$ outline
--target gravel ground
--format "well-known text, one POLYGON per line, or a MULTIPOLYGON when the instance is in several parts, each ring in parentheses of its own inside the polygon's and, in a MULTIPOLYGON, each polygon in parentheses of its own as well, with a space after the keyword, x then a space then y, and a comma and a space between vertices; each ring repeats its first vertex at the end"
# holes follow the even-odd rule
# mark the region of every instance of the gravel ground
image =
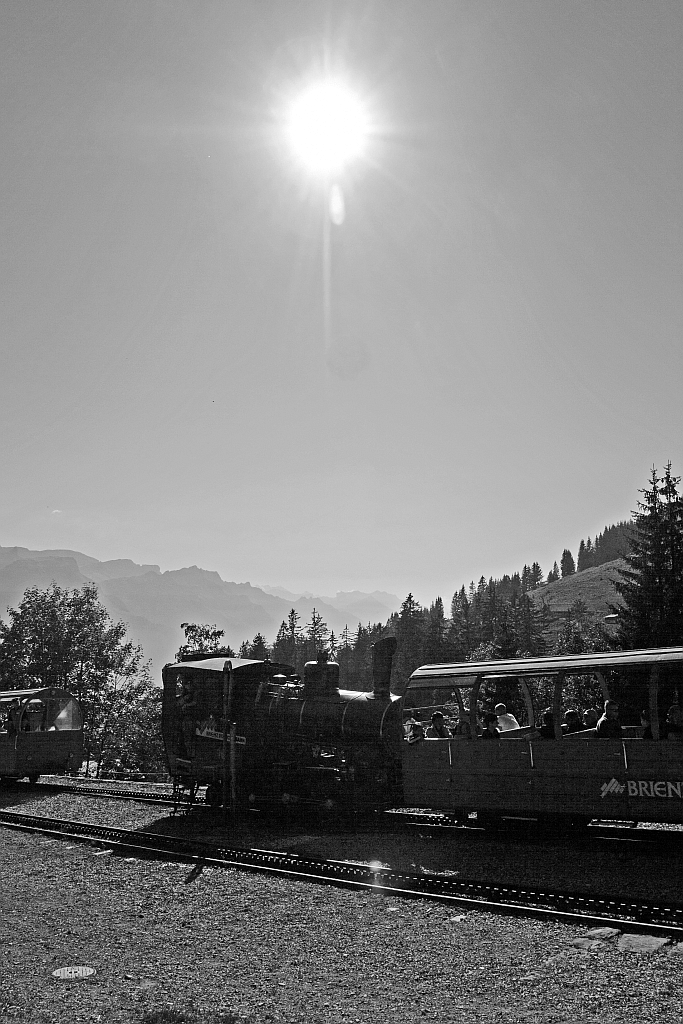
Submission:
MULTIPOLYGON (((680 1021, 683 998, 683 943, 648 952, 625 952, 623 938, 599 939, 576 927, 460 911, 425 901, 404 901, 238 872, 117 858, 85 845, 64 843, 0 829, 3 882, 0 904, 0 1019, 45 1024, 112 1022, 123 1024, 231 1024, 235 1022, 301 1024, 413 1021, 569 1022, 680 1021), (69 965, 91 965, 98 973, 86 982, 58 982, 51 971, 69 965)), ((159 809, 64 795, 49 798, 52 814, 149 828, 159 809)), ((46 813, 46 798, 21 803, 26 813, 46 813)), ((292 843, 322 844, 334 837, 298 836, 292 843)))
POLYGON ((587 933, 574 927, 495 917, 485 913, 459 913, 426 901, 403 902, 377 895, 363 895, 227 870, 191 870, 184 865, 130 861, 98 854, 93 849, 2 830, 0 848, 6 883, 0 901, 0 950, 3 979, 0 1018, 41 1023, 165 1021, 184 1018, 188 1022, 289 1022, 299 1024, 398 1021, 584 1021, 619 1022, 631 1019, 678 1023, 683 992, 683 947, 670 946, 645 954, 625 953, 612 941, 589 940, 585 949, 572 945, 587 933), (51 971, 70 964, 95 967, 95 978, 82 982, 58 982, 51 971))

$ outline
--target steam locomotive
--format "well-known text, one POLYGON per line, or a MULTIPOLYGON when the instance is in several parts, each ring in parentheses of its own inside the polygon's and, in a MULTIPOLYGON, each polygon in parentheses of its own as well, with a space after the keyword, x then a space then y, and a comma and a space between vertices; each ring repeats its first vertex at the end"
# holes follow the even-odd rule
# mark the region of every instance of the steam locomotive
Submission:
POLYGON ((389 682, 396 639, 388 636, 374 645, 372 692, 339 689, 339 666, 322 655, 305 665, 302 681, 290 666, 264 661, 212 658, 167 665, 163 671, 162 729, 170 775, 192 791, 206 784, 208 802, 218 804, 227 800, 234 806, 302 805, 341 811, 361 811, 391 806, 401 801, 401 766, 402 700, 390 692, 389 682))

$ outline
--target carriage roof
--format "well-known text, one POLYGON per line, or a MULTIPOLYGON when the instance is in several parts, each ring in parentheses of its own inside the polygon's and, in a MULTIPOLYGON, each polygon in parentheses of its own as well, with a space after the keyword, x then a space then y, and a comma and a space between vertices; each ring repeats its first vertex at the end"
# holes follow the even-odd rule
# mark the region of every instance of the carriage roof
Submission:
POLYGON ((22 701, 29 699, 46 699, 64 697, 68 697, 75 699, 71 693, 67 690, 59 687, 38 687, 29 689, 0 691, 0 701, 18 699, 22 701))
POLYGON ((614 669, 640 667, 647 668, 667 664, 683 664, 683 647, 665 648, 560 656, 429 665, 422 666, 412 674, 409 684, 411 688, 450 686, 466 688, 474 685, 476 679, 484 679, 551 676, 563 673, 572 674, 589 674, 614 669))

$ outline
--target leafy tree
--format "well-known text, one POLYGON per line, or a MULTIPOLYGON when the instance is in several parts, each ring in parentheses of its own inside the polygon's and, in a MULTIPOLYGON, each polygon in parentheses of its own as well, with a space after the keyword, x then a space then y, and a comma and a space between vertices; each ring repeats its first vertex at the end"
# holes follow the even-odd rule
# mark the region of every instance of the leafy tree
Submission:
POLYGON ((620 571, 621 579, 614 585, 623 602, 623 607, 612 607, 611 611, 619 613, 617 636, 620 647, 630 649, 676 645, 683 643, 683 502, 678 490, 680 478, 673 476, 669 462, 661 479, 653 466, 648 486, 641 490, 644 499, 637 503, 631 540, 631 552, 626 558, 628 568, 620 571))
MULTIPOLYGON (((88 759, 102 754, 104 732, 112 732, 112 707, 129 695, 143 690, 149 679, 149 668, 143 664, 143 653, 140 646, 126 639, 127 627, 124 622, 114 622, 98 599, 97 586, 88 583, 80 589, 68 590, 54 584, 44 592, 36 587, 28 588, 18 608, 8 610, 9 622, 0 621, 0 681, 4 689, 22 689, 43 686, 57 686, 70 690, 80 702, 84 719, 84 741, 88 759)), ((152 747, 139 747, 137 757, 143 763, 148 756, 155 758, 152 747)), ((150 737, 159 733, 160 720, 156 719, 150 727, 150 737)), ((121 740, 121 749, 127 749, 125 735, 121 740)))
POLYGON ((185 635, 185 642, 179 649, 176 655, 176 661, 184 661, 206 657, 236 657, 231 647, 220 643, 221 639, 224 635, 224 630, 220 629, 215 625, 188 623, 180 623, 185 635))
POLYGON ((555 560, 552 570, 548 573, 547 580, 548 583, 552 583, 556 581, 560 578, 560 572, 558 568, 557 562, 555 560))
POLYGON ((576 567, 571 551, 565 548, 562 554, 560 568, 561 566, 561 576, 564 578, 575 573, 576 567))

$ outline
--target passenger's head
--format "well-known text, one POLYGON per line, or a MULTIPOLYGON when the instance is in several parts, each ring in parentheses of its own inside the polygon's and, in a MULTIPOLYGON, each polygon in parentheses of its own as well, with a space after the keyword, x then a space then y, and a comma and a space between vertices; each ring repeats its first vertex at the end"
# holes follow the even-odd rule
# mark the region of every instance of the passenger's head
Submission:
POLYGON ((490 730, 493 727, 497 727, 497 720, 498 716, 493 712, 488 712, 484 714, 483 720, 485 728, 490 730))
POLYGON ((619 715, 619 706, 617 702, 613 700, 607 699, 604 704, 604 711, 606 716, 610 718, 617 718, 619 715))
POLYGON ((578 710, 574 709, 568 709, 565 714, 565 719, 568 725, 572 725, 580 722, 581 720, 578 710))
POLYGON ((542 719, 544 725, 553 725, 553 712, 551 708, 548 708, 543 712, 542 719))
POLYGON ((431 717, 432 724, 436 725, 440 725, 444 723, 444 718, 443 713, 439 711, 434 711, 431 717))
POLYGON ((500 716, 507 713, 507 709, 506 705, 502 703, 498 703, 495 707, 495 712, 496 716, 500 716))
POLYGON ((683 724, 683 719, 680 706, 678 704, 674 704, 668 709, 667 716, 667 722, 672 725, 679 726, 683 724))
POLYGON ((582 719, 584 725, 588 728, 593 728, 597 724, 598 718, 597 712, 593 709, 589 708, 584 710, 582 719))

